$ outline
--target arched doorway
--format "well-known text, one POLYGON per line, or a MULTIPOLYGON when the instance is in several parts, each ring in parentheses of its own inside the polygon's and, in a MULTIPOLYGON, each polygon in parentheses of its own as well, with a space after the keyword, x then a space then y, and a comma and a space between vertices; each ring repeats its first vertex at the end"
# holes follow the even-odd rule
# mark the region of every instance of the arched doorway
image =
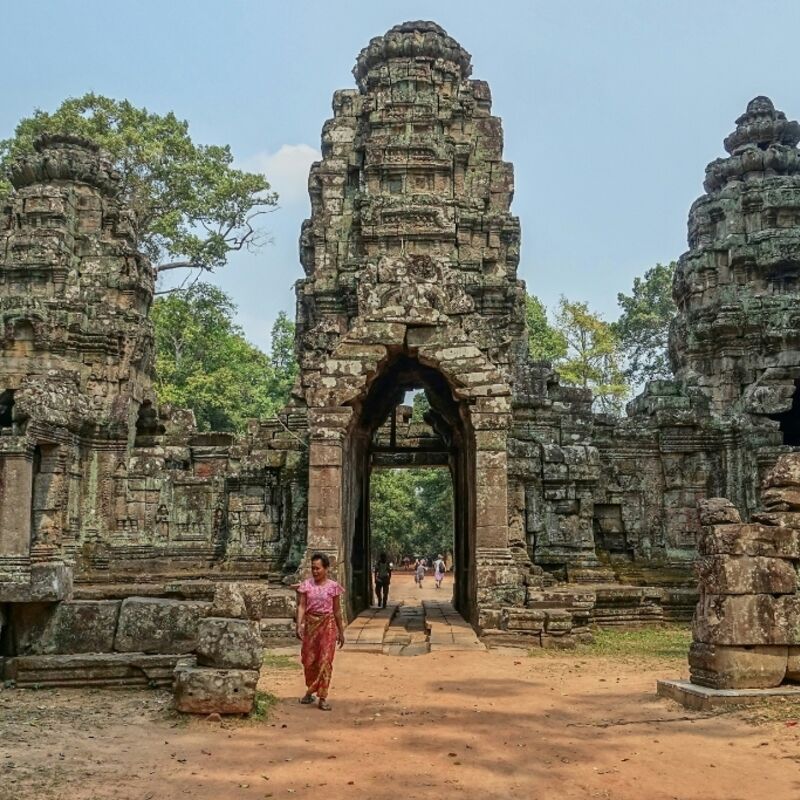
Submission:
POLYGON ((444 467, 450 471, 453 489, 453 526, 454 604, 466 619, 476 619, 475 524, 475 439, 470 422, 469 407, 465 401, 457 401, 445 377, 436 369, 423 363, 406 352, 399 352, 387 361, 364 395, 352 404, 354 413, 343 446, 344 511, 343 515, 345 528, 343 560, 348 584, 351 615, 369 606, 372 595, 371 569, 370 482, 374 469, 382 467, 444 467), (430 406, 425 418, 436 435, 424 442, 405 440, 397 435, 395 410, 410 390, 423 390, 430 406))

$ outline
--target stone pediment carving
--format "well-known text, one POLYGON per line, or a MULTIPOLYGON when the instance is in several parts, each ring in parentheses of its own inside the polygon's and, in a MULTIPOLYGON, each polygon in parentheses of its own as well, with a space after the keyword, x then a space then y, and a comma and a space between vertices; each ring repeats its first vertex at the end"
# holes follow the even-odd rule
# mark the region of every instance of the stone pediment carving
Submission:
POLYGON ((411 319, 437 324, 447 322, 449 316, 469 313, 474 310, 473 301, 467 294, 455 271, 450 268, 444 259, 438 259, 425 255, 407 255, 399 257, 384 256, 377 263, 369 264, 363 271, 359 279, 358 290, 358 302, 359 316, 374 319, 407 321, 411 319))

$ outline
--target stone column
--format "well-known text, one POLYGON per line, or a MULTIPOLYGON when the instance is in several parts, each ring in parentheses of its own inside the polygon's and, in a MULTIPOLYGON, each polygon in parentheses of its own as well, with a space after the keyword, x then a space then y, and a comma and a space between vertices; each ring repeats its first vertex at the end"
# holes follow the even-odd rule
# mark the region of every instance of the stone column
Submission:
POLYGON ((309 465, 307 561, 314 552, 322 552, 330 557, 337 580, 344 580, 344 484, 343 475, 344 453, 344 435, 353 411, 349 408, 332 408, 328 409, 313 409, 309 411, 309 465))
POLYGON ((31 504, 33 484, 33 468, 31 455, 26 452, 13 452, 0 455, 0 560, 7 558, 11 559, 28 558, 30 554, 31 540, 31 504))

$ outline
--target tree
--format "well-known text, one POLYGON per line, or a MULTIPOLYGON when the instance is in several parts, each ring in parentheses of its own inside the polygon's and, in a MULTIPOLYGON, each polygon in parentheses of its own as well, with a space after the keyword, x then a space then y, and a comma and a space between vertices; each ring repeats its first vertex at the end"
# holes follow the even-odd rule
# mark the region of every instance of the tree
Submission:
POLYGON ((528 334, 529 349, 532 359, 536 361, 548 361, 553 363, 567 354, 567 344, 562 333, 549 324, 546 306, 535 295, 526 295, 526 306, 525 310, 528 334))
POLYGON ((590 311, 586 303, 570 301, 561 296, 555 326, 567 343, 568 353, 555 364, 564 383, 591 389, 598 409, 603 412, 618 413, 621 409, 622 401, 628 391, 620 365, 621 355, 619 342, 612 326, 590 311))
POLYGON ((271 362, 273 379, 271 393, 276 400, 281 399, 281 406, 287 402, 298 372, 298 366, 294 349, 295 331, 295 324, 288 317, 285 312, 281 311, 275 321, 271 331, 271 362))
POLYGON ((672 284, 676 263, 666 265, 658 264, 645 272, 644 276, 634 278, 631 296, 618 292, 617 299, 622 312, 614 327, 619 339, 626 363, 624 373, 630 384, 639 385, 653 379, 670 377, 672 373, 668 357, 668 335, 670 323, 677 311, 672 296, 672 284))
POLYGON ((449 553, 453 548, 453 504, 452 481, 448 470, 440 468, 404 469, 374 470, 371 476, 370 512, 373 555, 385 551, 392 561, 398 562, 404 555, 425 556, 449 553))
MULTIPOLYGON (((277 195, 269 191, 269 185, 264 176, 232 168, 233 157, 228 146, 196 145, 189 136, 188 123, 179 119, 171 112, 162 116, 134 106, 131 102, 89 93, 77 98, 68 98, 52 113, 36 110, 33 115, 20 121, 13 137, 0 142, 0 176, 14 158, 33 152, 34 141, 42 134, 69 133, 93 140, 108 152, 121 176, 121 195, 132 210, 141 248, 160 272, 181 268, 193 269, 195 277, 223 266, 230 252, 257 247, 261 242, 255 224, 256 218, 277 206, 277 195)), ((0 177, 0 201, 12 188, 0 177)))
POLYGON ((203 283, 198 283, 188 289, 157 298, 153 305, 152 316, 155 327, 156 353, 156 390, 159 400, 194 410, 199 430, 241 431, 248 419, 270 417, 283 406, 288 396, 281 381, 276 380, 274 363, 265 353, 247 341, 240 327, 233 321, 236 308, 230 297, 216 287, 203 283))

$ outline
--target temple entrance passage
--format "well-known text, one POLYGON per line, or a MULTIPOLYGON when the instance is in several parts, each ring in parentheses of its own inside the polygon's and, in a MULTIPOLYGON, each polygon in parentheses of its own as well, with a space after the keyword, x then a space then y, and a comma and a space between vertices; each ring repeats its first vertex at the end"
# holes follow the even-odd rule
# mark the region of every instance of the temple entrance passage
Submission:
POLYGON ((352 520, 351 535, 345 539, 345 558, 348 566, 351 612, 354 616, 375 603, 373 568, 383 550, 392 561, 397 575, 404 562, 412 567, 416 561, 425 559, 427 585, 434 586, 433 564, 441 554, 448 568, 441 592, 443 600, 450 602, 468 619, 472 617, 475 603, 474 546, 470 523, 474 495, 473 438, 469 432, 465 409, 453 399, 449 386, 442 375, 405 354, 399 354, 374 381, 360 407, 345 448, 345 473, 349 479, 352 520))
MULTIPOLYGON (((453 503, 452 480, 449 469, 444 467, 422 468, 373 468, 370 479, 370 522, 372 575, 376 602, 381 600, 383 581, 381 577, 391 567, 393 584, 403 575, 414 581, 418 588, 431 586, 442 599, 451 600, 453 595, 453 503)), ((397 410, 398 417, 411 409, 407 406, 400 406, 397 410)), ((409 425, 405 418, 397 424, 409 425)), ((388 596, 394 597, 390 584, 388 596)), ((416 427, 423 427, 417 423, 411 422, 416 427)))

